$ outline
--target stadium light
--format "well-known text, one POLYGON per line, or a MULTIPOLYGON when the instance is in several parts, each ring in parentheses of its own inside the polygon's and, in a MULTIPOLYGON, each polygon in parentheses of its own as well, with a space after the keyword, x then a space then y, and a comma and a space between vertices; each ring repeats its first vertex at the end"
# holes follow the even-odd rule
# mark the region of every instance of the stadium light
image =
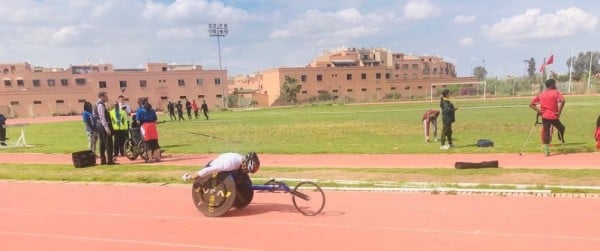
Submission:
POLYGON ((220 41, 220 37, 225 37, 228 33, 228 26, 227 24, 219 23, 209 23, 208 26, 209 33, 211 37, 217 37, 218 45, 219 65, 220 73, 219 71, 220 77, 220 81, 222 92, 223 107, 227 108, 226 96, 225 94, 224 85, 223 80, 224 82, 222 66, 221 54, 220 41))

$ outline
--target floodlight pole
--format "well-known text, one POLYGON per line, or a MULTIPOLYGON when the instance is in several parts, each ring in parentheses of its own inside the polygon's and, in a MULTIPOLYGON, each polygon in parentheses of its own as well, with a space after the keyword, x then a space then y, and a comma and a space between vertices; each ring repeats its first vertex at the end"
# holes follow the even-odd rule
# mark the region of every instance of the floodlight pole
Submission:
POLYGON ((228 33, 228 25, 226 24, 218 23, 212 23, 208 25, 209 27, 209 33, 211 37, 217 37, 218 44, 219 66, 220 83, 222 91, 222 97, 223 105, 226 109, 228 107, 224 88, 224 82, 222 66, 221 50, 220 43, 220 37, 225 37, 228 33))

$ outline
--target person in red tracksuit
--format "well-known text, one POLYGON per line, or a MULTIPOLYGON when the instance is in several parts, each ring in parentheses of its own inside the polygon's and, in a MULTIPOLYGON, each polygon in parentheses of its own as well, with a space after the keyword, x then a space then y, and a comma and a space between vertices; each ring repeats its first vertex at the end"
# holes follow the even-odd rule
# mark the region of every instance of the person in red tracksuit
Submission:
POLYGON ((433 135, 434 141, 438 141, 437 136, 437 119, 440 113, 440 111, 436 110, 427 110, 424 114, 422 118, 424 129, 425 142, 427 143, 430 142, 430 127, 433 127, 433 135))
POLYGON ((598 116, 596 124, 595 138, 596 142, 596 149, 599 150, 600 150, 600 116, 598 116))
POLYGON ((531 101, 530 106, 533 110, 537 111, 542 117, 543 133, 542 139, 543 143, 544 152, 546 156, 550 155, 549 145, 550 141, 551 126, 554 126, 558 131, 558 137, 561 142, 564 143, 564 137, 565 127, 561 122, 559 118, 565 103, 565 101, 561 94, 556 87, 556 81, 553 79, 548 79, 545 83, 546 89, 538 95, 531 101))

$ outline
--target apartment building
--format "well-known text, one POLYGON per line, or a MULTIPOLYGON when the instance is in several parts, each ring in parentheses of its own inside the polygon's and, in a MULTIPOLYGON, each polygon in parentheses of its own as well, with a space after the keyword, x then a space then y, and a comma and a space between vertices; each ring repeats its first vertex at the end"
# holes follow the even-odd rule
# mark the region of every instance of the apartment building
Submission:
POLYGON ((385 49, 369 49, 344 48, 327 52, 317 58, 305 67, 298 67, 288 68, 284 67, 261 71, 254 75, 248 76, 238 76, 230 88, 233 92, 255 90, 255 98, 260 106, 269 106, 277 103, 286 76, 296 79, 302 86, 301 92, 296 98, 302 102, 327 97, 336 100, 347 102, 374 102, 387 99, 410 98, 416 96, 429 96, 431 91, 431 84, 468 82, 477 81, 475 77, 457 77, 454 65, 437 56, 416 56, 399 53, 393 53, 385 49))
POLYGON ((165 110, 168 101, 191 100, 205 100, 211 108, 224 106, 224 97, 228 89, 228 81, 221 81, 221 78, 226 78, 228 72, 216 70, 205 70, 199 65, 171 65, 164 63, 148 63, 144 69, 116 69, 110 64, 84 65, 73 65, 66 69, 58 68, 33 67, 27 63, 16 63, 12 64, 0 64, 0 76, 3 80, 0 86, 0 112, 7 114, 12 117, 31 117, 80 113, 82 109, 82 103, 86 101, 95 102, 100 91, 105 91, 109 94, 110 102, 115 102, 120 94, 127 98, 132 107, 137 107, 136 103, 139 98, 147 98, 154 107, 159 110, 165 110))

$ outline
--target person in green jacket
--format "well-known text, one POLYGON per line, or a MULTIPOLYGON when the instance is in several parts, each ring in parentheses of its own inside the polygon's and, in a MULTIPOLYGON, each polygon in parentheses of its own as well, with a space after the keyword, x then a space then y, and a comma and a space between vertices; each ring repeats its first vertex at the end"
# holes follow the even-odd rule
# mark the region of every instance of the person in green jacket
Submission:
POLYGON ((122 109, 119 105, 119 103, 115 103, 113 109, 109 111, 114 132, 114 155, 115 157, 120 155, 125 157, 125 149, 124 144, 128 134, 128 124, 127 120, 128 120, 127 112, 122 109))
POLYGON ((442 95, 440 103, 440 107, 442 111, 442 118, 443 126, 441 138, 441 145, 440 149, 446 150, 454 146, 452 140, 452 125, 455 121, 455 112, 459 107, 455 107, 449 99, 449 90, 445 88, 442 92, 442 95), (446 145, 446 138, 448 141, 448 145, 446 145))

